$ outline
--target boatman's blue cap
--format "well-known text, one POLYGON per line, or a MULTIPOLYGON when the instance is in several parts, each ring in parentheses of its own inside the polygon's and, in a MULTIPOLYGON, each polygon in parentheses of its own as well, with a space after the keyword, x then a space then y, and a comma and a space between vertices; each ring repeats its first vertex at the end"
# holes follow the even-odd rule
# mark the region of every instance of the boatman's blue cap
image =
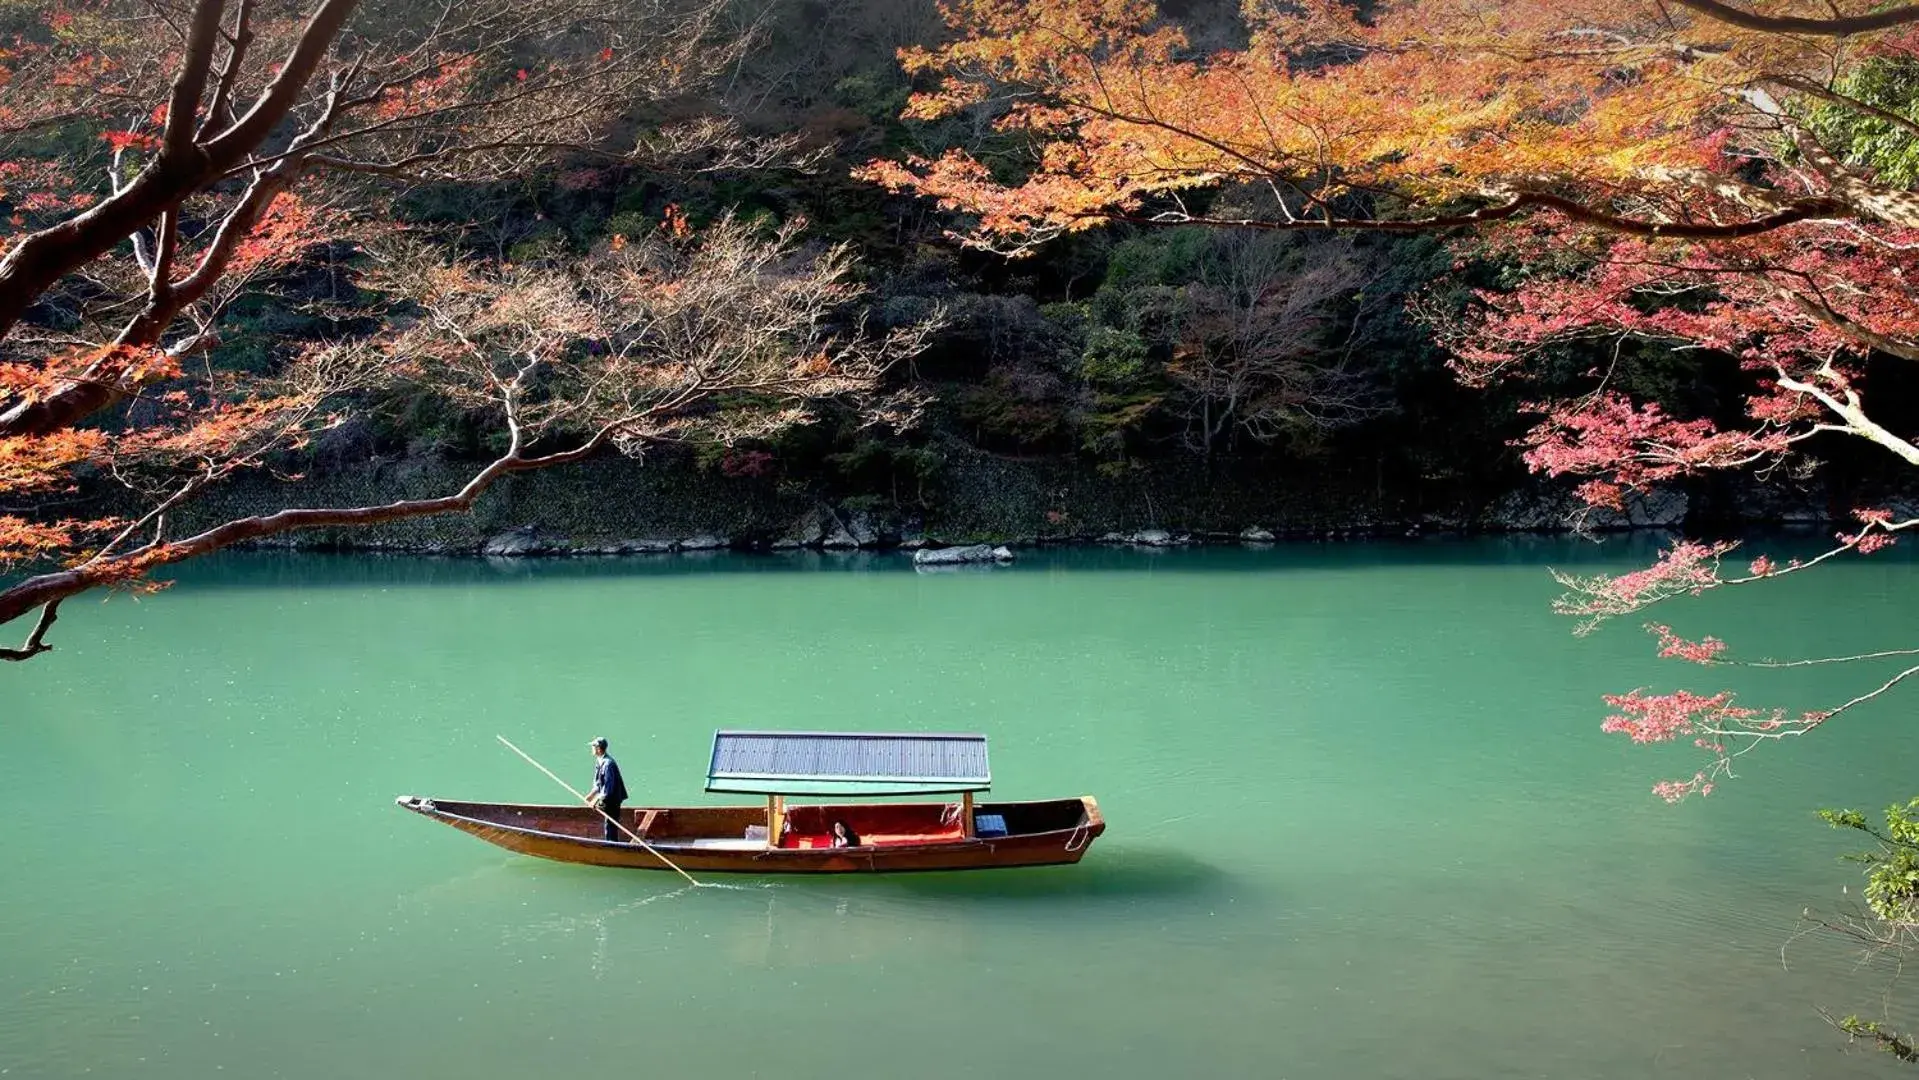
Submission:
POLYGON ((597 749, 606 749, 608 745, 608 740, 604 737, 596 737, 591 740, 590 746, 597 749))

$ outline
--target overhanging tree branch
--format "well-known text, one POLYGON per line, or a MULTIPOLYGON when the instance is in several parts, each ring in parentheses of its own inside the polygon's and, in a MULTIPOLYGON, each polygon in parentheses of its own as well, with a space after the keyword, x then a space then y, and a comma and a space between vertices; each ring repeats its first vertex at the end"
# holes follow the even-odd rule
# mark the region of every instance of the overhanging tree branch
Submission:
POLYGON ((1528 210, 1554 211, 1582 224, 1625 235, 1651 238, 1705 240, 1729 240, 1761 235, 1799 222, 1850 217, 1850 209, 1840 200, 1820 196, 1791 201, 1776 212, 1738 222, 1710 223, 1647 220, 1612 214, 1567 197, 1548 193, 1523 193, 1494 206, 1464 213, 1402 219, 1327 217, 1274 220, 1254 218, 1224 218, 1171 211, 1151 216, 1116 212, 1100 214, 1102 218, 1139 224, 1192 224, 1265 230, 1304 231, 1361 231, 1419 233, 1473 227, 1510 219, 1528 210))
MULTIPOLYGON (((421 517, 469 511, 479 496, 506 474, 552 467, 582 460, 602 448, 612 433, 604 429, 577 448, 533 458, 521 457, 517 448, 481 469, 459 491, 440 497, 347 508, 301 508, 236 519, 177 542, 163 543, 90 562, 82 566, 32 577, 0 593, 0 625, 44 605, 54 605, 68 597, 116 582, 129 580, 158 567, 204 555, 241 543, 294 531, 331 527, 360 527, 421 517)), ((44 616, 26 652, 7 659, 26 659, 46 647, 33 648, 52 620, 44 616)))
POLYGON ((1883 30, 1919 22, 1919 6, 1899 6, 1859 15, 1820 18, 1764 15, 1714 0, 1670 0, 1675 4, 1729 25, 1766 33, 1843 37, 1883 30))
POLYGON ((15 661, 24 661, 52 649, 44 640, 48 631, 57 619, 57 614, 61 599, 57 598, 45 603, 41 610, 41 616, 23 646, 18 648, 0 648, 0 660, 15 661))
MULTIPOLYGON (((8 333, 32 304, 61 277, 96 258, 225 171, 260 144, 292 108, 358 0, 324 0, 306 24, 279 71, 244 117, 207 144, 195 143, 192 138, 198 99, 204 88, 222 5, 216 0, 201 0, 191 26, 188 50, 169 99, 169 123, 165 144, 135 179, 123 189, 69 219, 19 240, 0 261, 0 337, 8 333)), ((47 434, 46 419, 18 406, 0 415, 0 437, 47 434)))
POLYGON ((1880 120, 1900 128, 1913 135, 1919 135, 1919 123, 1908 117, 1848 95, 1837 92, 1822 84, 1800 76, 1774 76, 1768 80, 1780 86, 1854 112, 1880 120))

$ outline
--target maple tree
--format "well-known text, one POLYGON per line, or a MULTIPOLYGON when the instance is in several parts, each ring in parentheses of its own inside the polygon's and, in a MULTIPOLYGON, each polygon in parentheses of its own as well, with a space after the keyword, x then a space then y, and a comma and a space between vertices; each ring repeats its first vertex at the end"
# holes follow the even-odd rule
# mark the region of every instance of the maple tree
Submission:
POLYGON ((370 346, 382 356, 402 358, 400 375, 438 389, 457 406, 498 414, 509 446, 494 465, 506 472, 539 466, 523 456, 540 440, 575 443, 557 456, 580 459, 605 446, 634 452, 660 440, 698 437, 723 444, 764 437, 805 419, 812 402, 842 398, 859 409, 862 423, 908 426, 923 403, 911 389, 879 394, 874 388, 888 366, 921 350, 936 321, 913 322, 876 336, 846 318, 866 290, 853 279, 855 266, 850 247, 805 248, 799 222, 767 234, 729 217, 697 233, 670 215, 668 227, 638 240, 618 236, 586 256, 533 265, 480 264, 448 258, 435 247, 417 244, 389 253, 372 279, 419 309, 370 346))
POLYGON ((1166 372, 1179 393, 1188 441, 1210 456, 1216 444, 1237 432, 1257 441, 1272 441, 1289 434, 1318 434, 1382 412, 1378 388, 1357 365, 1353 354, 1365 344, 1369 311, 1362 301, 1350 314, 1336 310, 1336 303, 1356 294, 1363 300, 1369 269, 1347 244, 1331 239, 1298 252, 1271 237, 1241 233, 1220 235, 1196 282, 1178 292, 1179 342, 1166 372))
MULTIPOLYGON (((366 282, 403 302, 379 335, 308 350, 279 380, 305 379, 279 398, 250 397, 226 408, 246 412, 236 423, 203 407, 158 447, 124 437, 111 450, 115 468, 138 471, 134 449, 162 457, 153 508, 138 520, 51 525, 84 554, 65 569, 38 574, 0 592, 0 621, 56 606, 79 591, 137 581, 155 568, 294 529, 357 527, 465 509, 505 475, 577 462, 606 449, 635 453, 660 440, 698 438, 724 443, 766 435, 806 419, 813 404, 836 399, 857 407, 862 423, 907 426, 923 403, 910 391, 878 392, 884 370, 922 349, 933 319, 870 335, 854 315, 863 294, 848 247, 805 248, 797 224, 768 235, 728 218, 696 233, 671 217, 668 226, 643 239, 617 236, 586 256, 530 265, 475 263, 418 241, 378 249, 366 282), (505 446, 456 492, 372 506, 288 509, 235 519, 175 540, 164 537, 164 515, 175 504, 310 429, 322 404, 341 390, 377 384, 424 387, 470 415, 493 418, 505 446), (107 541, 78 545, 79 536, 111 529, 107 541), (200 466, 182 479, 181 458, 200 466)), ((36 648, 55 615, 45 615, 25 648, 36 648)))
POLYGON ((792 140, 750 140, 712 117, 666 124, 656 106, 692 92, 739 55, 744 38, 719 31, 723 5, 712 0, 451 0, 425 5, 388 0, 72 0, 0 12, 0 494, 0 569, 55 560, 64 565, 0 588, 0 625, 39 614, 23 643, 0 654, 15 661, 43 653, 61 600, 96 587, 148 587, 152 568, 291 529, 352 526, 465 509, 499 477, 698 429, 721 440, 796 419, 805 401, 871 389, 876 366, 912 347, 912 337, 829 333, 858 299, 844 249, 807 254, 790 231, 763 238, 730 221, 698 236, 675 214, 656 236, 621 238, 576 266, 439 265, 395 223, 393 199, 414 185, 501 182, 580 158, 627 166, 695 156, 701 168, 765 164, 792 140), (171 538, 167 513, 237 470, 260 467, 342 419, 360 391, 403 384, 497 416, 508 448, 446 497, 356 508, 290 508, 171 538), (387 305, 383 330, 285 349, 266 374, 236 373, 209 362, 236 300, 270 292, 272 280, 314 250, 359 252, 364 288, 387 305), (64 520, 30 512, 80 482, 123 482, 145 499, 146 511, 123 518, 64 520))
MULTIPOLYGON (((1817 438, 1857 437, 1919 467, 1919 444, 1868 410, 1864 373, 1873 356, 1919 360, 1919 197, 1914 149, 1919 146, 1919 6, 1801 0, 1400 0, 1365 6, 1326 0, 1248 0, 1237 40, 1202 50, 1183 24, 1144 0, 949 0, 950 41, 901 53, 905 67, 923 81, 907 116, 982 115, 1031 153, 872 161, 860 175, 963 214, 959 240, 1018 257, 1061 235, 1114 223, 1206 225, 1243 230, 1457 232, 1462 260, 1486 254, 1519 271, 1515 285, 1476 292, 1468 309, 1424 311, 1468 384, 1535 378, 1546 359, 1580 346, 1613 361, 1595 366, 1582 393, 1538 396, 1539 423, 1523 442, 1526 464, 1543 474, 1572 478, 1592 505, 1617 507, 1630 494, 1710 470, 1773 468, 1817 438), (1750 380, 1742 418, 1693 417, 1629 395, 1615 376, 1625 342, 1733 357, 1750 380)), ((1804 713, 1746 707, 1727 693, 1617 694, 1605 728, 1648 743, 1690 737, 1709 757, 1697 774, 1656 787, 1669 800, 1707 791, 1751 748, 1812 730, 1919 673, 1906 664, 1845 701, 1804 713)), ((1782 565, 1760 555, 1744 573, 1721 572, 1731 545, 1679 542, 1655 566, 1623 576, 1565 577, 1560 609, 1590 627, 1676 597, 1798 573, 1843 554, 1873 552, 1918 522, 1866 507, 1823 555, 1782 565)), ((1655 624, 1660 655, 1710 665, 1738 662, 1723 641, 1687 641, 1655 624)), ((1864 656, 1764 662, 1782 664, 1919 659, 1919 649, 1893 649, 1864 656)))

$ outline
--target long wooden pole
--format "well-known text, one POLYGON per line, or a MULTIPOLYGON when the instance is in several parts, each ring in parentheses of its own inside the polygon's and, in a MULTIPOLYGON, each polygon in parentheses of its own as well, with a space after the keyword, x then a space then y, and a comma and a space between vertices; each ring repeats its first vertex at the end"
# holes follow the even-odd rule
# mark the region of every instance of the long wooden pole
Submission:
POLYGON ((563 787, 605 819, 611 822, 634 841, 696 887, 702 885, 684 870, 619 821, 591 802, 589 798, 527 754, 503 736, 495 735, 501 743, 563 787))

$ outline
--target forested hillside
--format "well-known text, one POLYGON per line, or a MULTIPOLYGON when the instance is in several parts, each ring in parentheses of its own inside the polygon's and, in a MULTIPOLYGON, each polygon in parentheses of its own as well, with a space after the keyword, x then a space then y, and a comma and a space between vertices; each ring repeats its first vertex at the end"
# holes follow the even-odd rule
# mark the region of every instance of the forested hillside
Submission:
MULTIPOLYGON (((1559 528, 1575 522, 1697 524, 1819 516, 1889 482, 1885 463, 1834 440, 1759 480, 1688 480, 1666 496, 1584 519, 1563 488, 1529 479, 1513 444, 1536 420, 1523 406, 1577 390, 1605 367, 1612 388, 1690 416, 1736 415, 1743 391, 1737 364, 1603 336, 1553 344, 1527 383, 1464 388, 1433 322, 1470 304, 1475 287, 1513 288, 1531 273, 1504 253, 1444 233, 1250 231, 1136 224, 1075 233, 1013 259, 959 245, 962 216, 855 176, 866 162, 964 152, 1011 177, 1031 166, 1032 145, 981 109, 934 119, 902 119, 910 93, 933 84, 901 67, 900 50, 940 43, 950 33, 931 0, 737 0, 699 10, 683 78, 614 104, 600 125, 619 145, 560 142, 542 155, 415 171, 381 165, 396 177, 370 221, 346 203, 283 198, 246 276, 203 308, 188 362, 221 379, 279 379, 304 356, 419 318, 423 266, 471 261, 507 275, 614 272, 593 260, 736 230, 742 244, 786 230, 777 259, 832 257, 846 301, 811 310, 818 334, 912 335, 914 342, 877 366, 871 390, 897 405, 883 418, 833 392, 809 395, 807 424, 760 422, 753 394, 718 386, 703 400, 700 423, 671 422, 582 471, 507 478, 471 519, 288 534, 282 540, 463 548, 518 526, 544 535, 517 546, 606 547, 709 533, 739 543, 883 542, 927 532, 956 539, 1083 538, 1142 528, 1233 534, 1249 526, 1307 535, 1484 527, 1559 528)), ((365 378, 362 371, 326 387, 327 418, 262 440, 240 468, 218 467, 172 515, 189 528, 285 504, 285 477, 298 477, 300 505, 372 504, 452 490, 508 444, 489 397, 450 392, 444 379, 365 378)), ((18 220, 60 209, 23 162, 51 160, 125 172, 153 137, 78 114, 38 118, 14 134, 16 170, 6 195, 18 220)), ((65 518, 136 516, 165 483, 134 484, 135 502, 103 467, 80 468, 77 485, 17 491, 4 510, 65 518)), ((78 278, 43 296, 24 317, 44 340, 88 340, 90 294, 117 287, 78 278)), ((1166 5, 1198 50, 1243 45, 1246 28, 1227 2, 1166 5)), ((1261 192, 1227 185, 1182 196, 1217 217, 1247 211, 1261 192)), ((114 410, 111 425, 165 425, 166 404, 137 394, 114 410)), ((1879 380, 1879 406, 1902 411, 1912 395, 1894 371, 1879 380)), ((8 16, 23 37, 48 37, 42 13, 17 7, 8 16)), ((618 66, 610 47, 581 61, 618 66)))

